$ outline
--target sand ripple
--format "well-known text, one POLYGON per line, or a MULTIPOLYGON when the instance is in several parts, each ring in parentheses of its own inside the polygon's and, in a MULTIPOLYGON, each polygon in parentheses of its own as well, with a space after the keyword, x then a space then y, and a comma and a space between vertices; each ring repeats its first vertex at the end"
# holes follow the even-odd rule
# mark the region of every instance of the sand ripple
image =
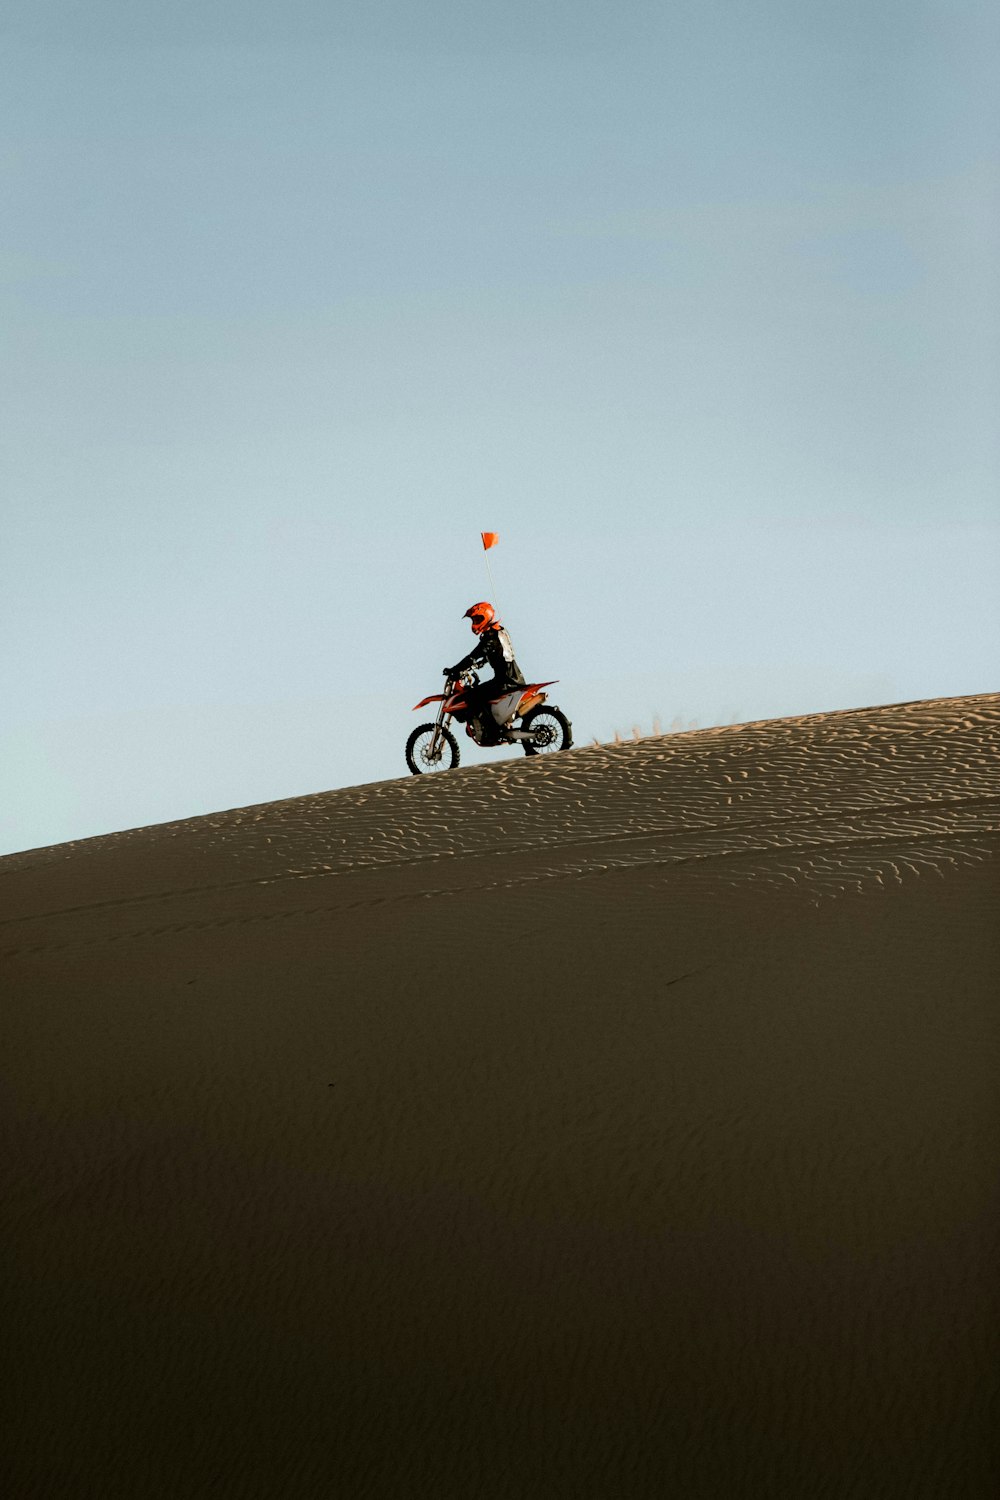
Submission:
MULTIPOLYGON (((122 936, 121 911, 133 908, 132 931, 150 933, 140 908, 168 897, 188 904, 206 890, 239 893, 280 883, 310 882, 298 908, 335 907, 365 899, 353 882, 349 899, 340 878, 374 870, 399 878, 371 900, 401 899, 464 887, 487 889, 631 869, 661 874, 682 869, 692 883, 706 876, 724 884, 767 883, 798 891, 811 902, 841 891, 917 879, 993 858, 1000 846, 1000 695, 992 694, 744 725, 568 752, 555 758, 476 766, 435 778, 414 778, 317 794, 15 855, 0 861, 0 952, 75 940, 68 930, 55 937, 52 920, 103 911, 116 914, 114 936, 122 936)), ((100 940, 101 928, 90 925, 86 941, 100 940)))

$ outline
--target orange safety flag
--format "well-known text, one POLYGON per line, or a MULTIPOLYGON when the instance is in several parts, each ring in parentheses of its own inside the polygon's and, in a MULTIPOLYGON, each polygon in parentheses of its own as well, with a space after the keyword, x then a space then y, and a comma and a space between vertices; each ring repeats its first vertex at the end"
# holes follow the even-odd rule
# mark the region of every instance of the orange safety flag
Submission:
POLYGON ((484 550, 488 550, 497 544, 499 539, 498 534, 494 532, 482 532, 481 534, 484 550))

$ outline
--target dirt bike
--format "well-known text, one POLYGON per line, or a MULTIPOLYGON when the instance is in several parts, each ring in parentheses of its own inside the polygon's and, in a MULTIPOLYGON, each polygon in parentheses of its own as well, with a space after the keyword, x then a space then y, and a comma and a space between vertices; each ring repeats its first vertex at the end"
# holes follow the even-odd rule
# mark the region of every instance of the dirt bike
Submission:
POLYGON ((465 725, 467 735, 478 745, 521 744, 526 755, 545 754, 572 747, 572 726, 560 709, 548 704, 545 689, 554 682, 524 684, 501 694, 489 702, 494 725, 484 727, 478 713, 468 704, 468 691, 479 685, 478 674, 470 671, 447 680, 444 693, 428 696, 414 706, 414 712, 432 702, 440 703, 436 721, 418 726, 409 736, 406 747, 406 763, 412 774, 419 774, 458 767, 460 759, 459 743, 448 725, 452 719, 465 725))

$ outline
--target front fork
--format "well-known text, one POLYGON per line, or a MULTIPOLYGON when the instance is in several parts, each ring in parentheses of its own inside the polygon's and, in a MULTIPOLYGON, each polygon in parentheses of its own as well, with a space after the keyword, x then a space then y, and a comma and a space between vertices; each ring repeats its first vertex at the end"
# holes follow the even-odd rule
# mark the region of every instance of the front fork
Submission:
POLYGON ((452 693, 452 685, 449 681, 447 694, 442 700, 434 728, 434 732, 428 754, 431 761, 435 761, 438 757, 441 740, 441 732, 445 725, 446 718, 451 716, 446 714, 445 704, 452 693))

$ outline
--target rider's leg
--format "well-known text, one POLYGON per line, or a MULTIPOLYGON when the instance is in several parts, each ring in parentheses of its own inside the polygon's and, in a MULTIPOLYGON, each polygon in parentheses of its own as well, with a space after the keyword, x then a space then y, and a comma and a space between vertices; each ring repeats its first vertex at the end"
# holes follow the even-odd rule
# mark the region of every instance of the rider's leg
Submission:
POLYGON ((502 686, 493 681, 479 685, 468 697, 483 728, 483 745, 490 745, 498 743, 500 735, 499 727, 493 714, 490 699, 499 695, 502 686))

